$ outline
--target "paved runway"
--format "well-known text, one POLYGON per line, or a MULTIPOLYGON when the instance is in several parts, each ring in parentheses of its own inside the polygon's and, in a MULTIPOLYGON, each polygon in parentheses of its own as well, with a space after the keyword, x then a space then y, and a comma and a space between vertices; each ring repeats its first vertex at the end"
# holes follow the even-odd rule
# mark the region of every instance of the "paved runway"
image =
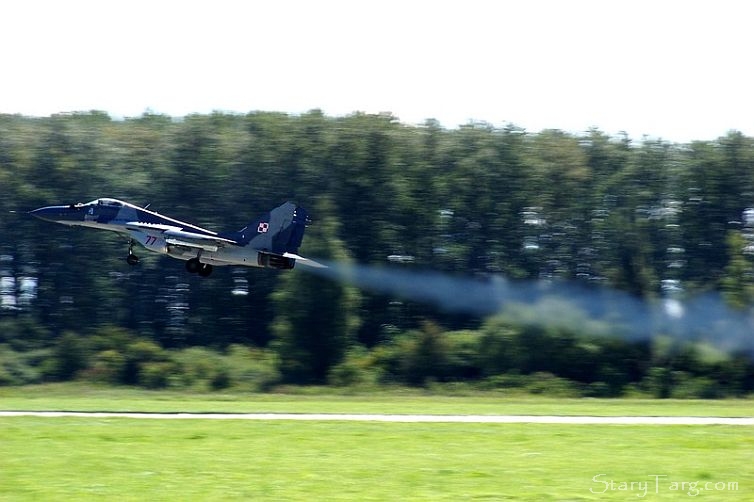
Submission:
POLYGON ((125 412, 84 412, 62 411, 0 411, 0 417, 19 417, 23 416, 51 418, 66 417, 91 418, 179 419, 220 420, 259 420, 338 421, 390 422, 417 423, 491 423, 510 424, 519 423, 542 424, 658 425, 731 425, 754 426, 754 417, 700 417, 678 416, 674 417, 646 416, 562 416, 530 415, 423 415, 381 414, 265 413, 147 413, 125 412))

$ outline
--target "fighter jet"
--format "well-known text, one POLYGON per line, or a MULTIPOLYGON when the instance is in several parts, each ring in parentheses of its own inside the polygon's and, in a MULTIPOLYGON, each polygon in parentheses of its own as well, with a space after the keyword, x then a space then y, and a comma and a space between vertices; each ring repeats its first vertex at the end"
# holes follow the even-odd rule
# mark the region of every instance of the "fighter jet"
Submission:
POLYGON ((44 220, 71 226, 80 226, 113 231, 128 237, 129 241, 127 264, 135 265, 140 261, 133 251, 134 243, 138 243, 148 250, 185 261, 186 271, 206 277, 211 274, 214 266, 238 265, 278 269, 292 269, 297 261, 310 266, 321 267, 317 262, 301 257, 297 253, 302 241, 308 218, 305 210, 291 202, 287 202, 265 214, 237 232, 218 233, 162 215, 156 212, 114 198, 100 198, 90 202, 42 207, 29 212, 34 216, 44 220))

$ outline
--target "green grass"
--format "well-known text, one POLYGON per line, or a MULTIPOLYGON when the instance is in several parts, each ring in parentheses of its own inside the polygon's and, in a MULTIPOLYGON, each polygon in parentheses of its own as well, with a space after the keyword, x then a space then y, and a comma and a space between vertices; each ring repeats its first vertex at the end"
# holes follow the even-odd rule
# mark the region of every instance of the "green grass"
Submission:
POLYGON ((351 395, 323 394, 321 388, 312 393, 312 389, 290 389, 293 393, 280 394, 218 393, 195 393, 172 391, 149 391, 132 388, 116 388, 89 386, 81 384, 50 384, 24 387, 0 387, 0 410, 131 411, 156 412, 275 412, 302 413, 375 413, 486 414, 584 415, 607 416, 637 415, 656 416, 754 416, 754 400, 670 400, 636 399, 569 399, 491 392, 460 396, 431 395, 416 389, 399 389, 351 395))
POLYGON ((679 500, 689 495, 672 489, 671 482, 713 482, 738 482, 737 491, 700 492, 701 500, 751 500, 754 496, 754 439, 748 427, 706 426, 599 426, 499 424, 437 424, 321 422, 287 422, 41 418, 0 418, 0 500, 534 500, 635 500, 640 491, 606 490, 601 481, 650 482, 647 500, 679 500), (653 475, 663 475, 656 494, 653 475))
MULTIPOLYGON (((704 500, 753 500, 754 488, 754 436, 750 427, 710 426, 644 426, 337 422, 162 420, 15 417, 0 419, 0 500, 598 500, 679 500, 695 494, 704 500), (737 490, 695 492, 706 484, 738 482, 737 490), (643 493, 641 482, 647 482, 647 497, 637 497, 643 493)), ((704 401, 560 399, 497 393, 480 393, 464 396, 436 396, 411 388, 352 395, 325 394, 323 389, 288 389, 288 394, 197 393, 98 387, 76 384, 0 388, 0 410, 259 412, 494 414, 753 416, 753 400, 704 401)))

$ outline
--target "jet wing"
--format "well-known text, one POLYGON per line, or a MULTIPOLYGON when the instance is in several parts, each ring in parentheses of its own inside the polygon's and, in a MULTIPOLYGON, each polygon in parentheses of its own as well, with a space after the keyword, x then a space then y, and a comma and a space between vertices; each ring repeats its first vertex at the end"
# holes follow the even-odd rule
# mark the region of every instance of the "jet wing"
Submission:
POLYGON ((212 252, 216 252, 219 248, 219 246, 212 243, 206 243, 199 241, 190 241, 186 239, 166 238, 165 241, 167 244, 172 245, 191 248, 201 249, 205 251, 212 252))
POLYGON ((127 229, 138 231, 151 235, 159 236, 165 239, 167 244, 200 249, 212 252, 216 252, 219 248, 231 245, 238 245, 235 241, 214 235, 207 235, 194 232, 184 231, 181 227, 175 226, 137 222, 130 222, 125 225, 127 229))
POLYGON ((181 227, 168 225, 147 223, 139 222, 129 222, 124 225, 129 230, 139 231, 148 235, 161 236, 165 231, 170 230, 181 230, 181 227))

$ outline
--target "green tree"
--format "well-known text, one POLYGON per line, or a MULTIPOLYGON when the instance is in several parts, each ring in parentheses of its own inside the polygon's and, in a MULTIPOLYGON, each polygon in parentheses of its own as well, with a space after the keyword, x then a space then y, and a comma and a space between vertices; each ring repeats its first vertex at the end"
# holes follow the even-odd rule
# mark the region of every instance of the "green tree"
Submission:
MULTIPOLYGON (((289 273, 281 274, 278 286, 272 296, 275 315, 271 328, 275 338, 274 347, 278 352, 281 374, 285 381, 297 383, 325 383, 329 369, 341 361, 347 349, 355 340, 360 321, 358 313, 360 298, 358 290, 331 279, 303 270, 295 270, 289 273)), ((347 267, 349 258, 342 242, 338 237, 339 225, 328 200, 322 199, 315 207, 315 213, 319 215, 317 224, 307 236, 307 253, 316 258, 331 260, 341 267, 347 267)))
POLYGON ((726 301, 732 306, 738 309, 744 309, 754 305, 754 265, 744 251, 747 243, 743 236, 738 231, 729 231, 726 241, 729 258, 728 264, 725 268, 725 274, 721 280, 721 288, 726 301))
POLYGON ((450 345, 439 325, 429 321, 423 321, 421 329, 409 333, 408 350, 403 361, 403 373, 407 383, 411 385, 425 385, 429 379, 442 380, 447 377, 450 365, 450 345))
POLYGON ((67 332, 62 335, 57 341, 54 351, 53 360, 53 368, 49 376, 57 380, 65 381, 73 378, 80 371, 86 368, 88 364, 88 359, 84 342, 79 336, 73 333, 67 332))

